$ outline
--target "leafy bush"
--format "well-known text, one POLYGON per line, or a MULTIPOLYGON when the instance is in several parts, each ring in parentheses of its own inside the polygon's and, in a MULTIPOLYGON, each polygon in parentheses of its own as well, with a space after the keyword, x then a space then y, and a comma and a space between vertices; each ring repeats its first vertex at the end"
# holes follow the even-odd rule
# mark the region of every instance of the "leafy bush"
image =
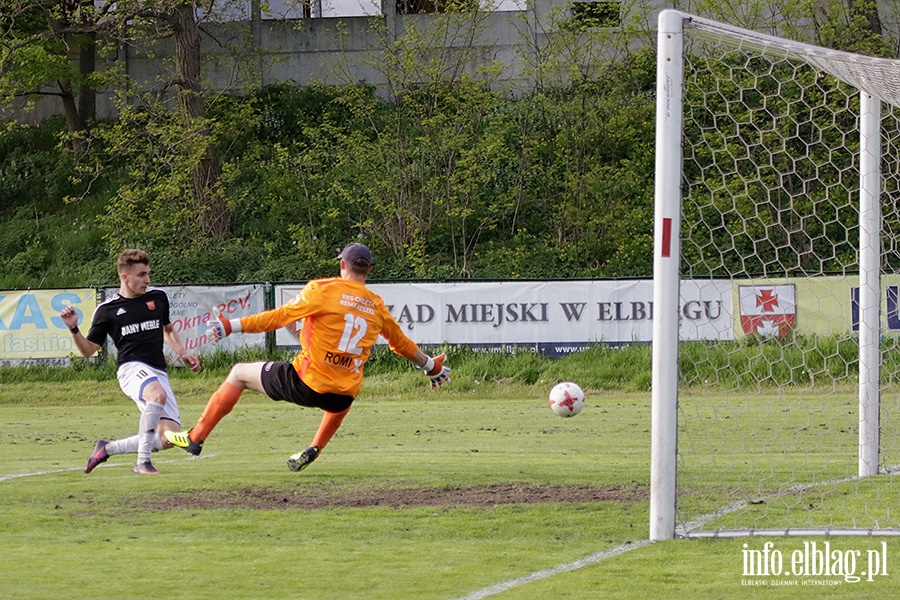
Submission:
POLYGON ((60 199, 74 190, 69 178, 72 172, 72 163, 67 152, 59 146, 60 140, 65 131, 65 123, 59 116, 45 120, 39 127, 29 127, 10 123, 0 131, 0 218, 6 218, 22 207, 30 207, 35 210, 42 211, 57 204, 60 199))
POLYGON ((152 254, 156 283, 299 280, 334 273, 334 255, 351 239, 368 243, 377 257, 379 279, 540 278, 649 277, 652 254, 652 61, 640 52, 629 61, 606 68, 602 79, 508 99, 472 77, 404 89, 395 103, 379 99, 370 86, 312 86, 302 89, 286 83, 265 87, 244 97, 222 96, 209 105, 208 121, 190 127, 210 127, 222 160, 221 188, 230 210, 230 227, 222 236, 201 236, 190 171, 202 148, 185 142, 183 127, 159 105, 128 107, 117 121, 96 124, 80 155, 56 143, 64 124, 54 120, 38 128, 9 127, 0 134, 0 195, 11 195, 0 216, 0 245, 9 266, 0 267, 0 287, 107 284, 116 281, 109 265, 123 247, 140 246, 152 254), (50 173, 39 185, 36 173, 50 173))

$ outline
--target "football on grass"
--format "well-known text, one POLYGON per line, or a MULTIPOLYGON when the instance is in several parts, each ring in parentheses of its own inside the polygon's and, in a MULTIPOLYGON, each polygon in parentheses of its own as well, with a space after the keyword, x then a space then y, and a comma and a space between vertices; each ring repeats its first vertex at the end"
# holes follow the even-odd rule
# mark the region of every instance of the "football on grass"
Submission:
POLYGON ((584 406, 584 392, 577 384, 570 382, 561 382, 552 388, 549 395, 549 403, 551 408, 555 414, 561 417, 572 417, 580 413, 584 406))

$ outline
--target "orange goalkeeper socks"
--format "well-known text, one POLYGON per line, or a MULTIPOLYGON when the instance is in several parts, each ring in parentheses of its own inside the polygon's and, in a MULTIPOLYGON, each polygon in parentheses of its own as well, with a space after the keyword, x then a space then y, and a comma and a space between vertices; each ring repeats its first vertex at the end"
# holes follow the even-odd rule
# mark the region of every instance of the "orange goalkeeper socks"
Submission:
POLYGON ((350 407, 341 412, 335 413, 325 411, 318 430, 311 446, 316 446, 321 452, 339 428, 346 414, 350 411, 350 407))
POLYGON ((205 440, 222 418, 229 414, 239 399, 243 390, 225 380, 211 396, 197 423, 189 432, 190 439, 195 442, 201 442, 205 440))

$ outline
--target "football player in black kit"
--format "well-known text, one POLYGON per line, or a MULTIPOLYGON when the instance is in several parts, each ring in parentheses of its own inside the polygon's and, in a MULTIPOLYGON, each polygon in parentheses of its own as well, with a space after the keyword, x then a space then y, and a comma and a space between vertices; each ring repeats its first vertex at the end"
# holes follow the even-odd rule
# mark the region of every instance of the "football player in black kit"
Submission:
POLYGON ((151 451, 172 447, 163 435, 166 430, 180 431, 179 409, 168 379, 163 343, 167 343, 180 359, 195 372, 201 368, 197 358, 189 354, 170 321, 168 297, 164 291, 150 288, 150 261, 147 252, 133 249, 122 252, 117 262, 120 287, 118 293, 98 306, 94 313, 90 329, 85 337, 78 329, 78 313, 70 305, 60 312, 60 316, 72 334, 75 345, 83 356, 89 357, 98 351, 109 336, 117 348, 117 378, 124 393, 134 400, 141 412, 138 434, 110 442, 101 439, 96 442, 84 470, 87 474, 113 454, 137 453, 137 463, 133 471, 140 474, 158 474, 150 459, 151 451))

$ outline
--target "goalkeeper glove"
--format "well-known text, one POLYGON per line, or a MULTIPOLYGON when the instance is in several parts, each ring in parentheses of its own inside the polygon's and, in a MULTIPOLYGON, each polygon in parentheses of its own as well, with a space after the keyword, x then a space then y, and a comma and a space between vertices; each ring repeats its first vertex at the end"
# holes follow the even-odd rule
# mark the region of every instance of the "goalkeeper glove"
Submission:
POLYGON ((421 367, 430 378, 432 388, 439 387, 450 382, 449 374, 451 370, 450 367, 443 364, 446 359, 446 354, 442 354, 434 358, 428 357, 426 363, 421 367))
POLYGON ((209 327, 207 331, 207 336, 212 338, 215 343, 234 332, 238 332, 242 331, 241 323, 239 319, 231 320, 223 317, 217 308, 214 312, 215 319, 209 321, 209 327))

